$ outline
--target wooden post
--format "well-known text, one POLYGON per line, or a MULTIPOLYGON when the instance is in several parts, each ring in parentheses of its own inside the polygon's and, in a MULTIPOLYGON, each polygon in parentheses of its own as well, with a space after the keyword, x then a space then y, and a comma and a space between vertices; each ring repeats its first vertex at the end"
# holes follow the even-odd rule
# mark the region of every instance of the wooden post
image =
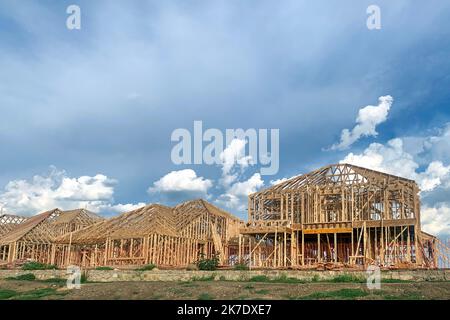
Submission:
POLYGON ((337 241, 337 233, 334 233, 334 262, 337 263, 338 261, 338 256, 337 241))
POLYGON ((288 233, 284 232, 284 249, 283 247, 284 251, 283 253, 284 257, 283 262, 283 266, 286 267, 287 263, 287 234, 288 233))
POLYGON ((320 240, 320 233, 318 233, 317 236, 317 262, 320 263, 321 261, 321 255, 320 240))
POLYGON ((71 231, 69 238, 69 242, 67 255, 66 266, 70 265, 70 257, 71 251, 72 237, 72 233, 71 231))
POLYGON ((239 234, 239 247, 238 260, 239 262, 237 263, 241 263, 243 262, 242 259, 242 234, 239 234))
POLYGON ((304 233, 302 229, 301 233, 302 231, 302 266, 306 265, 305 264, 305 248, 304 237, 304 233))

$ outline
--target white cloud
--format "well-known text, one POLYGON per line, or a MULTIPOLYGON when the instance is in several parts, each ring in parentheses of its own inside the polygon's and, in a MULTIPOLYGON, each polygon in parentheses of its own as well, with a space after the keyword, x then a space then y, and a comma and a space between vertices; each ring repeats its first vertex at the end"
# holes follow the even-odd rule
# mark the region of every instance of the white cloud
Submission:
POLYGON ((421 213, 421 218, 422 228, 424 231, 434 235, 446 236, 450 236, 450 204, 440 204, 434 207, 423 207, 421 213))
POLYGON ((373 143, 360 154, 349 153, 340 163, 348 163, 391 174, 414 180, 418 183, 421 191, 431 191, 440 185, 449 178, 450 170, 450 165, 446 166, 440 161, 434 161, 429 163, 425 171, 417 172, 419 165, 415 160, 413 156, 404 150, 403 145, 403 140, 400 138, 389 140, 386 145, 377 143, 373 143))
POLYGON ((272 180, 270 181, 270 185, 275 185, 286 181, 292 179, 301 175, 302 174, 297 174, 299 175, 295 175, 288 178, 283 178, 272 180))
POLYGON ((418 167, 418 164, 416 163, 411 155, 403 150, 403 141, 399 138, 388 141, 386 145, 378 143, 373 143, 360 154, 349 153, 340 163, 348 163, 400 176, 407 178, 413 178, 415 171, 418 167))
POLYGON ((379 97, 379 103, 376 107, 370 105, 360 109, 356 121, 356 125, 351 131, 348 129, 342 129, 340 142, 331 146, 331 150, 342 150, 347 149, 360 138, 366 136, 377 136, 376 126, 386 121, 390 108, 393 102, 393 98, 389 95, 379 97))
POLYGON ((198 177, 195 171, 191 169, 183 169, 185 170, 173 171, 167 174, 153 184, 153 186, 148 189, 148 193, 161 193, 165 194, 176 193, 182 193, 195 194, 201 196, 206 196, 209 188, 212 186, 212 181, 202 177, 198 177))
POLYGON ((445 167, 441 161, 432 161, 428 166, 425 172, 423 172, 418 175, 418 180, 423 191, 433 191, 436 187, 441 185, 443 181, 448 181, 450 170, 450 165, 445 167))
POLYGON ((103 211, 117 213, 122 213, 131 211, 142 207, 146 205, 146 203, 140 202, 136 204, 122 204, 108 205, 100 208, 102 212, 103 211))
POLYGON ((25 215, 31 215, 54 208, 58 208, 65 210, 80 208, 86 208, 95 212, 117 212, 122 208, 134 206, 130 204, 122 205, 114 205, 114 185, 118 182, 101 174, 93 176, 82 176, 77 178, 69 177, 65 171, 51 167, 50 173, 44 176, 36 175, 30 180, 14 180, 9 182, 5 187, 4 192, 0 194, 0 204, 8 212, 25 215))
POLYGON ((248 195, 255 192, 264 185, 264 181, 261 179, 261 175, 258 173, 256 173, 246 181, 238 182, 234 183, 231 187, 227 189, 226 193, 220 196, 217 201, 218 204, 223 205, 228 208, 240 211, 244 211, 247 206, 247 200, 248 195))

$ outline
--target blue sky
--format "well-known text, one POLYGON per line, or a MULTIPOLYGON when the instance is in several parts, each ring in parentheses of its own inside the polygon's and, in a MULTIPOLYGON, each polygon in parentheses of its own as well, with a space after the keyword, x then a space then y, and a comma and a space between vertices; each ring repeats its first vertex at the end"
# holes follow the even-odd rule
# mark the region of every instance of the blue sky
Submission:
POLYGON ((401 164, 403 174, 421 181, 427 190, 422 193, 424 221, 431 233, 450 234, 450 129, 447 124, 450 120, 450 2, 435 0, 432 5, 421 1, 189 1, 22 1, 3 0, 0 4, 0 143, 2 147, 0 161, 0 200, 5 210, 30 215, 52 206, 67 208, 82 206, 110 215, 142 204, 156 201, 171 204, 192 197, 203 197, 245 218, 245 193, 269 186, 271 181, 307 172, 320 166, 346 159, 378 169, 393 170, 391 164, 401 164), (223 173, 221 166, 191 165, 178 166, 171 162, 171 132, 178 128, 193 128, 193 120, 201 120, 206 128, 280 128, 280 170, 276 176, 256 176, 258 165, 236 169, 237 175, 233 184, 226 186, 220 183, 223 173), (340 141, 342 129, 354 129, 359 110, 369 105, 378 106, 380 96, 394 97, 385 119, 376 123, 376 134, 362 135, 346 149, 329 149, 340 141), (66 7, 75 3, 81 7, 81 30, 67 30, 66 7), (366 8, 375 3, 381 8, 381 30, 368 30, 366 8))

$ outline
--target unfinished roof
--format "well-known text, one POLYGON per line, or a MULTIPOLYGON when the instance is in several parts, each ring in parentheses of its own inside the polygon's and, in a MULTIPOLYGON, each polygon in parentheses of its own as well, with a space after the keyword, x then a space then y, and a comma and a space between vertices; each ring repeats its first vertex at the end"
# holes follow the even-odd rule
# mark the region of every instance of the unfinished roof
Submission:
POLYGON ((83 243, 88 244, 106 240, 107 238, 114 239, 137 238, 144 237, 150 234, 156 234, 172 236, 181 236, 184 230, 201 219, 208 215, 219 217, 225 219, 230 219, 234 222, 239 222, 239 219, 203 200, 199 199, 185 202, 173 208, 157 204, 151 204, 143 207, 120 215, 111 219, 96 224, 79 231, 73 232, 72 235, 67 234, 58 238, 57 242, 66 243, 83 243))
POLYGON ((77 209, 73 210, 70 210, 61 212, 61 213, 53 222, 54 225, 69 223, 87 223, 92 224, 92 222, 99 222, 104 220, 105 219, 101 217, 96 214, 85 209, 77 209))
POLYGON ((139 237, 147 235, 151 233, 157 233, 167 235, 177 235, 175 227, 174 213, 170 207, 157 204, 151 204, 135 210, 125 213, 113 218, 95 224, 82 230, 74 232, 72 235, 66 235, 58 239, 59 242, 66 242, 70 241, 74 243, 92 243, 105 240, 107 238, 116 238, 139 237))
POLYGON ((377 171, 349 164, 331 164, 306 174, 294 177, 288 180, 256 193, 252 195, 279 193, 286 191, 303 189, 309 186, 336 186, 358 184, 369 184, 384 185, 388 183, 395 182, 417 187, 416 183, 412 180, 377 171))
POLYGON ((24 221, 28 218, 15 215, 7 214, 4 214, 0 215, 0 237, 4 236, 6 234, 16 227, 18 225, 24 222, 24 221))
POLYGON ((23 240, 34 242, 34 241, 38 242, 41 241, 48 242, 52 235, 51 228, 47 225, 60 215, 61 211, 58 209, 52 209, 54 210, 47 211, 29 218, 25 221, 17 226, 4 236, 5 237, 0 238, 0 244, 7 244, 18 241, 23 240))
POLYGON ((177 229, 181 230, 191 223, 192 221, 205 214, 222 217, 226 219, 230 219, 234 221, 240 221, 238 218, 223 210, 202 199, 197 199, 195 200, 187 201, 180 204, 174 207, 177 223, 177 229))

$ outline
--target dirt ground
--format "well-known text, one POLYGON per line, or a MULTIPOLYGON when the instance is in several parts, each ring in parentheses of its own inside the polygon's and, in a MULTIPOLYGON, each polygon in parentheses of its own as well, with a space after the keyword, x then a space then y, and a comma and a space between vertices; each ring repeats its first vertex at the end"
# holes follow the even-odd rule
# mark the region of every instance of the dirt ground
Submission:
POLYGON ((39 281, 0 280, 0 299, 93 299, 105 299, 109 300, 122 299, 144 299, 148 300, 155 299, 202 299, 207 300, 214 299, 235 300, 258 299, 389 299, 406 299, 410 300, 425 299, 450 299, 450 282, 422 282, 400 283, 381 283, 381 290, 368 290, 365 284, 357 283, 277 283, 255 282, 209 281, 167 282, 124 282, 102 283, 83 283, 81 289, 67 289, 65 283, 61 281, 55 283, 39 281))

